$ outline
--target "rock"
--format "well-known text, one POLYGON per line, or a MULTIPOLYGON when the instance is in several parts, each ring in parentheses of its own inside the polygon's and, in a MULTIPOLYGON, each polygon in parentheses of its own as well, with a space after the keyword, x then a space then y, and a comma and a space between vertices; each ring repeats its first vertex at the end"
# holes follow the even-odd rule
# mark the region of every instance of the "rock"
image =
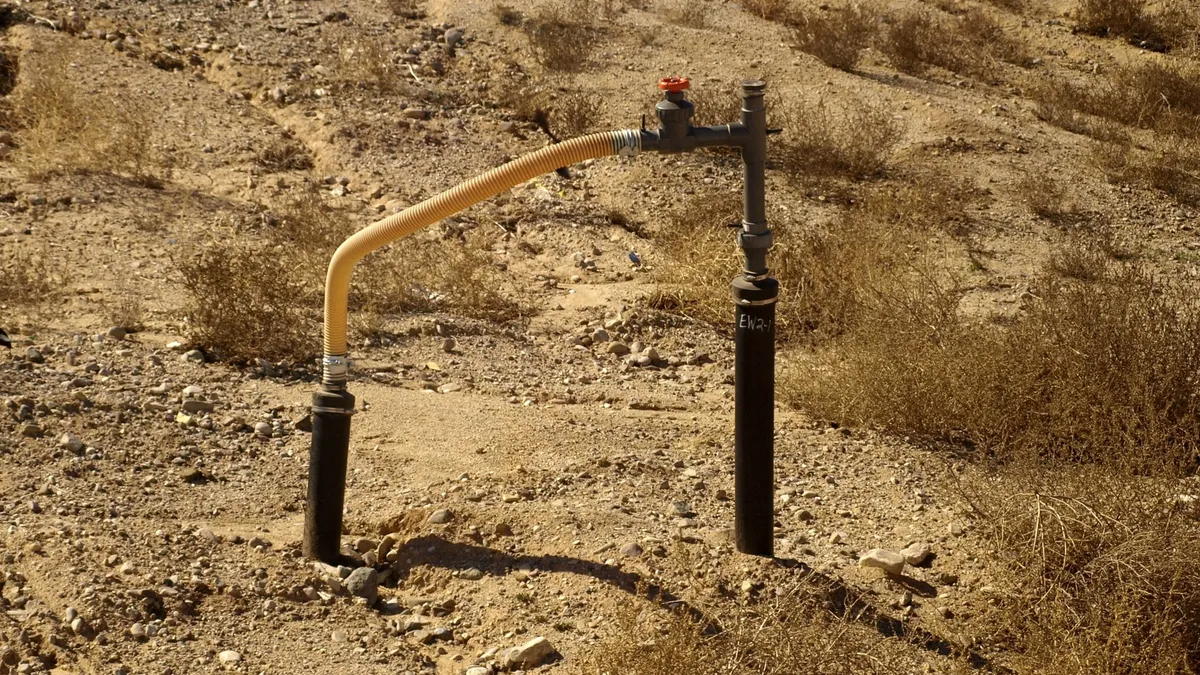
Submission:
POLYGON ((426 120, 430 115, 429 111, 421 108, 408 108, 403 111, 404 116, 409 119, 420 120, 426 120))
POLYGON ((484 575, 482 571, 477 568, 470 568, 460 573, 460 578, 471 581, 477 581, 483 578, 484 575))
POLYGON ((228 667, 238 663, 243 659, 239 652, 232 650, 223 650, 218 655, 218 660, 223 666, 228 667))
POLYGON ((193 349, 186 352, 182 355, 181 359, 185 361, 197 363, 203 363, 205 360, 204 353, 197 349, 193 349))
POLYGON ((378 576, 376 571, 369 567, 360 567, 351 572, 343 582, 345 589, 354 596, 364 598, 369 606, 374 606, 378 596, 378 576))
POLYGON ((494 534, 497 536, 513 536, 513 531, 511 526, 506 523, 498 523, 494 529, 494 534))
POLYGON ((627 544, 626 544, 620 548, 620 553, 627 557, 639 557, 644 553, 643 548, 636 542, 632 542, 627 544))
POLYGON ((78 454, 82 452, 85 446, 82 440, 76 435, 68 433, 64 433, 59 440, 59 446, 74 454, 78 454))
POLYGON ((463 33, 460 29, 452 28, 445 33, 444 38, 446 44, 449 50, 454 50, 462 41, 463 33))
POLYGON ((442 350, 447 353, 452 353, 458 344, 454 338, 445 338, 442 343, 442 350))
POLYGON ((136 639, 140 640, 146 637, 146 630, 145 625, 139 622, 136 622, 130 626, 129 631, 130 636, 136 639))
POLYGON ((650 361, 649 362, 653 363, 659 361, 660 359, 659 355, 655 348, 649 346, 641 355, 650 361))
POLYGON ((630 353, 630 347, 621 342, 615 341, 609 344, 606 350, 608 353, 620 356, 626 355, 630 353))
POLYGON ((846 535, 842 532, 833 532, 829 538, 829 543, 832 545, 836 545, 841 544, 844 540, 846 535))
POLYGON ((377 548, 377 543, 367 538, 360 538, 355 541, 355 549, 360 553, 365 553, 377 548))
POLYGON ((29 423, 24 425, 22 428, 21 435, 27 438, 40 438, 45 434, 42 428, 36 424, 29 423))
POLYGON ((280 104, 284 103, 286 101, 288 92, 286 88, 282 86, 277 86, 272 89, 270 93, 270 97, 275 103, 280 104))
POLYGON ((311 415, 305 412, 304 414, 296 418, 292 423, 293 428, 304 433, 312 433, 312 422, 311 415))
POLYGON ((111 326, 106 332, 106 336, 112 339, 119 341, 124 340, 127 334, 126 328, 119 326, 111 326))
POLYGON ((186 397, 195 397, 200 396, 204 394, 204 389, 198 385, 189 385, 182 390, 182 394, 186 397))
POLYGON ((45 362, 45 359, 42 353, 35 347, 27 347, 26 354, 26 359, 33 363, 40 364, 45 362))
POLYGON ((70 623, 70 627, 73 633, 85 639, 89 640, 95 635, 90 625, 81 617, 75 617, 70 623))
POLYGON ((510 649, 506 652, 504 660, 508 668, 532 668, 543 664, 558 655, 557 651, 545 637, 538 637, 521 646, 510 649))
POLYGON ((948 528, 949 532, 952 536, 962 536, 964 532, 964 528, 960 523, 956 522, 951 522, 948 528))
POLYGON ((181 472, 180 477, 183 482, 192 484, 196 484, 206 482, 207 478, 203 471, 195 467, 188 467, 181 472))
POLYGON ((931 552, 929 544, 921 542, 911 544, 900 552, 900 555, 904 557, 906 564, 913 566, 918 566, 925 562, 931 552))
POLYGON ((602 328, 594 330, 591 336, 593 343, 607 342, 611 339, 609 333, 602 328))
POLYGON ((900 554, 884 549, 872 549, 860 558, 859 567, 872 567, 884 570, 886 573, 898 576, 902 574, 905 566, 905 558, 900 554))
POLYGON ((196 399, 188 399, 183 402, 181 407, 185 412, 192 413, 212 413, 215 409, 215 403, 208 401, 203 401, 196 399))
POLYGON ((452 512, 446 509, 440 509, 433 512, 429 517, 429 522, 436 524, 445 524, 451 522, 454 516, 452 512))
POLYGON ((464 671, 464 675, 491 675, 491 671, 487 667, 483 666, 471 666, 464 671))
POLYGON ((257 435, 265 437, 270 437, 272 434, 273 428, 271 424, 267 422, 263 422, 259 421, 254 426, 254 430, 257 435))
POLYGON ((388 555, 393 549, 399 538, 398 533, 392 533, 384 536, 377 547, 375 552, 378 561, 385 561, 388 555))

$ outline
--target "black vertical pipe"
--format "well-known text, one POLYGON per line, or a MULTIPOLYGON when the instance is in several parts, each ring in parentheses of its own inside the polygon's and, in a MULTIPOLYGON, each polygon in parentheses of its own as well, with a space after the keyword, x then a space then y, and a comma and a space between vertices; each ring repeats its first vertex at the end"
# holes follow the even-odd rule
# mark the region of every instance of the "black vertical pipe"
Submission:
POLYGON ((741 121, 748 134, 742 152, 744 167, 744 215, 738 242, 745 255, 744 271, 732 282, 732 293, 735 304, 735 537, 739 552, 773 557, 774 529, 774 367, 775 305, 778 295, 778 282, 769 276, 765 258, 773 239, 765 214, 766 115, 764 96, 765 82, 744 82, 741 121))
POLYGON ((341 535, 351 418, 355 402, 354 397, 344 390, 323 387, 313 395, 313 423, 304 529, 303 550, 305 557, 331 564, 339 564, 341 535))

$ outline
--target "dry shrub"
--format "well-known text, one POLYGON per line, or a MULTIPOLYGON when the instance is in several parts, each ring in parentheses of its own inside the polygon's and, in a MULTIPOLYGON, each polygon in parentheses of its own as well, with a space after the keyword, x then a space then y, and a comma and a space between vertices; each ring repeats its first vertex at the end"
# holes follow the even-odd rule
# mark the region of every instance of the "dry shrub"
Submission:
POLYGON ((150 110, 144 103, 111 96, 89 95, 73 76, 72 58, 81 58, 75 48, 61 45, 53 51, 28 51, 22 62, 19 84, 13 94, 12 106, 14 118, 20 128, 17 135, 18 161, 36 176, 59 172, 96 172, 122 175, 149 185, 159 184, 152 172, 159 159, 152 142, 154 125, 150 110))
POLYGON ((878 47, 898 71, 922 77, 931 66, 990 82, 1000 79, 997 61, 1006 61, 1024 66, 1028 61, 1027 53, 1022 43, 1008 36, 1000 25, 982 9, 973 8, 960 17, 943 18, 923 9, 907 12, 894 19, 884 35, 878 41, 878 47))
POLYGON ((0 259, 0 304, 11 307, 33 308, 53 300, 58 297, 62 284, 61 279, 53 274, 44 256, 25 251, 4 247, 0 259))
POLYGON ((1169 0, 1151 5, 1144 0, 1080 0, 1077 13, 1079 30, 1101 36, 1122 36, 1134 44, 1154 51, 1195 53, 1200 42, 1200 7, 1192 0, 1169 0))
POLYGON ((382 94, 408 95, 413 92, 414 82, 410 80, 406 69, 394 56, 395 50, 376 37, 360 35, 348 29, 334 31, 331 46, 337 50, 338 64, 332 80, 346 88, 366 88, 382 94))
POLYGON ((1077 11, 1077 15, 1080 28, 1089 33, 1100 35, 1114 34, 1128 36, 1140 35, 1148 27, 1146 19, 1146 0, 1080 0, 1077 11))
POLYGON ((775 21, 784 21, 788 19, 794 10, 791 0, 736 0, 746 11, 763 18, 775 21))
POLYGON ((105 318, 109 326, 118 326, 131 333, 140 331, 144 328, 146 311, 145 305, 136 290, 127 288, 121 290, 119 298, 106 306, 105 318))
POLYGON ((1200 397, 1194 375, 1200 367, 1200 321, 1195 305, 1180 287, 1130 264, 1106 263, 1081 280, 1045 274, 1034 288, 1034 297, 1007 326, 968 320, 957 313, 954 288, 921 276, 922 286, 906 288, 898 297, 882 297, 835 349, 819 353, 784 387, 791 399, 830 419, 857 424, 871 424, 896 433, 972 444, 1005 459, 1048 457, 1145 470, 1180 471, 1194 465, 1200 445, 1200 397))
POLYGON ((556 0, 539 8, 524 25, 534 57, 539 64, 548 69, 564 72, 578 72, 587 68, 598 40, 598 30, 594 22, 592 5, 588 0, 556 0))
MULTIPOLYGON (((582 675, 736 675, 747 673, 762 675, 861 675, 908 672, 919 672, 920 656, 903 640, 883 638, 873 627, 859 625, 849 618, 832 612, 826 607, 837 606, 822 599, 830 592, 814 583, 803 581, 782 589, 769 600, 730 607, 714 613, 720 626, 683 613, 657 614, 641 603, 627 603, 617 618, 616 634, 593 648, 581 660, 579 671, 582 675)), ((720 591, 713 590, 709 595, 716 598, 720 591)))
POLYGON ((1112 136, 1111 129, 1079 115, 1085 115, 1139 128, 1183 136, 1200 136, 1200 68, 1180 60, 1156 60, 1136 66, 1119 68, 1111 76, 1081 83, 1055 79, 1032 82, 1028 88, 1029 96, 1039 103, 1038 114, 1045 120, 1076 132, 1097 135, 1097 131, 1112 136))
MULTIPOLYGON (((188 314, 193 339, 225 358, 244 362, 256 358, 301 361, 315 355, 320 345, 320 326, 325 274, 331 254, 355 229, 346 214, 324 205, 316 195, 305 196, 284 209, 262 241, 250 245, 217 244, 196 258, 179 262, 190 299, 188 314)), ((524 306, 511 298, 486 254, 469 244, 414 236, 394 243, 368 256, 356 267, 350 300, 350 311, 383 314, 441 311, 500 322, 518 318, 526 312, 524 306)))
POLYGON ((703 29, 707 24, 707 16, 710 8, 707 4, 693 0, 671 0, 662 11, 663 17, 670 23, 677 25, 698 29, 703 29))
POLYGON ((1065 183, 1046 176, 1040 176, 1029 173, 1018 183, 1016 191, 1029 211, 1034 215, 1056 223, 1067 223, 1081 215, 1081 208, 1078 202, 1070 193, 1065 183))
POLYGON ((1121 475, 1090 468, 1050 464, 987 472, 966 482, 965 491, 998 558, 1008 566, 1009 584, 1019 592, 995 600, 983 623, 1018 652, 1023 672, 1030 668, 1052 675, 1083 675, 1093 673, 1127 673, 1134 675, 1194 672, 1200 614, 1200 537, 1192 494, 1181 499, 1179 481, 1121 475))
MULTIPOLYGON (((740 86, 736 83, 721 84, 717 83, 694 84, 687 92, 687 96, 694 106, 693 123, 699 125, 715 125, 732 123, 740 120, 742 101, 740 86)), ((649 107, 661 99, 661 95, 656 95, 649 107)))
POLYGON ((901 136, 901 130, 885 109, 853 99, 836 107, 826 101, 788 101, 773 108, 774 119, 785 131, 770 144, 775 166, 786 173, 816 176, 842 176, 852 178, 863 178, 882 175, 901 136))
POLYGON ((304 144, 294 139, 284 138, 274 140, 255 155, 255 160, 258 165, 270 171, 308 170, 314 166, 312 158, 304 144))
POLYGON ((402 18, 415 20, 424 18, 426 14, 419 0, 387 0, 387 5, 393 14, 402 18))
POLYGON ((1182 204, 1200 205, 1200 141, 1193 138, 1156 138, 1145 151, 1128 143, 1104 143, 1098 142, 1093 145, 1093 160, 1111 182, 1138 185, 1162 191, 1182 204))
POLYGON ((799 10, 789 19, 792 45, 798 50, 813 55, 828 66, 848 71, 853 70, 857 65, 861 52, 871 44, 875 30, 875 19, 859 5, 854 4, 828 9, 822 8, 815 11, 799 10))
POLYGON ((603 100, 598 94, 578 89, 571 89, 558 95, 553 103, 553 113, 551 119, 556 135, 561 139, 576 137, 596 130, 596 125, 600 117, 600 111, 603 105, 603 100))

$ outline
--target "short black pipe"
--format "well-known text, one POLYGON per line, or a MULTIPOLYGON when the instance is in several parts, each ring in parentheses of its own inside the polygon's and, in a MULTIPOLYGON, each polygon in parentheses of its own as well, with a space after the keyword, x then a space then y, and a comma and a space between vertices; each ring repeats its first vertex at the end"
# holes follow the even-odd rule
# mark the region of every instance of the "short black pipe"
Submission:
POLYGON ((303 547, 305 557, 331 564, 339 564, 340 546, 351 420, 355 402, 354 397, 344 390, 323 387, 313 395, 313 426, 310 453, 303 547))
POLYGON ((733 281, 733 292, 736 305, 735 322, 735 537, 738 550, 745 554, 773 557, 774 527, 774 452, 773 448, 775 304, 778 293, 778 282, 770 277, 753 281, 741 275, 733 281))

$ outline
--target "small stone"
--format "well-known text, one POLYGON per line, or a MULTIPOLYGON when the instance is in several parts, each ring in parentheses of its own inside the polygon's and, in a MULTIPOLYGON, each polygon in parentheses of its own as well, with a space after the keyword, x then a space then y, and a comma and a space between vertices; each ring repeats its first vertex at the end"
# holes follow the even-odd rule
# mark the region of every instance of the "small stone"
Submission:
POLYGON ((129 633, 134 639, 142 639, 146 637, 146 629, 143 623, 137 622, 130 626, 129 633))
POLYGON ((494 532, 496 536, 513 536, 513 531, 510 525, 506 523, 498 523, 495 527, 494 532))
POLYGON ((257 435, 265 437, 270 437, 272 434, 273 428, 271 424, 267 422, 259 421, 254 426, 254 430, 257 435))
POLYGON ((615 341, 610 343, 606 349, 607 352, 618 356, 623 356, 630 353, 630 347, 621 342, 615 341))
POLYGON ((547 662, 559 653, 545 637, 538 637, 521 646, 510 649, 505 655, 504 660, 509 668, 533 668, 547 662))
POLYGON ((636 542, 632 542, 622 546, 620 549, 621 554, 627 557, 640 557, 644 552, 643 548, 636 542))
POLYGON ((75 617, 70 623, 70 627, 73 633, 85 639, 91 639, 93 632, 91 626, 81 617, 75 617))
POLYGON ((931 552, 929 544, 921 542, 911 544, 900 552, 900 555, 904 557, 906 564, 913 566, 918 566, 925 562, 931 552))
POLYGON ((472 567, 460 573, 460 578, 462 578, 471 581, 477 581, 483 578, 484 575, 482 571, 477 568, 472 567))
POLYGON ((131 561, 127 561, 120 566, 119 572, 124 575, 130 575, 135 574, 137 570, 135 565, 131 561))
POLYGON ((398 533, 390 533, 383 537, 375 551, 377 560, 384 561, 392 550, 399 539, 398 533))
POLYGON ((208 401, 203 401, 196 399, 188 399, 183 402, 181 407, 185 412, 192 413, 212 413, 215 409, 215 403, 208 401))
POLYGON ((430 115, 429 111, 421 108, 408 108, 403 111, 404 116, 407 118, 417 120, 426 120, 430 115))
POLYGON ((457 28, 453 28, 445 32, 444 39, 448 49, 453 50, 461 43, 463 36, 463 32, 457 28))
POLYGON ((239 652, 232 650, 224 650, 218 654, 218 659, 221 664, 226 667, 230 667, 234 664, 238 663, 243 659, 239 652))
POLYGON ((491 675, 491 671, 487 667, 483 666, 471 666, 464 671, 464 675, 491 675))
POLYGON ((355 541, 354 548, 360 553, 365 553, 377 548, 377 544, 373 540, 366 538, 360 538, 355 541))
POLYGON ((593 343, 606 342, 610 340, 610 336, 608 332, 602 328, 594 330, 591 336, 593 343))
POLYGON ((76 435, 68 433, 64 433, 59 440, 60 447, 74 454, 79 454, 83 450, 85 446, 82 440, 76 435))
POLYGON ((193 484, 201 483, 206 481, 206 477, 202 470, 195 467, 189 467, 180 472, 180 477, 183 482, 193 484))
POLYGON ((445 524, 451 522, 453 519, 453 513, 446 509, 439 509, 431 514, 428 521, 435 524, 445 524))
POLYGON ((442 350, 447 353, 452 353, 457 346, 457 341, 453 338, 445 338, 442 342, 442 350))
POLYGON ((27 347, 26 354, 26 359, 33 363, 39 364, 44 363, 45 359, 42 353, 35 347, 27 347))
POLYGON ((106 336, 114 340, 121 341, 125 339, 127 332, 125 328, 121 326, 111 326, 106 332, 106 336))
POLYGON ((964 528, 960 523, 956 522, 952 522, 949 526, 949 533, 954 536, 962 536, 964 532, 964 528))
POLYGON ((197 349, 193 349, 186 352, 182 355, 181 359, 185 361, 197 363, 203 363, 205 360, 204 353, 197 349))
POLYGON ((872 549, 860 558, 859 567, 872 567, 884 570, 888 574, 899 576, 903 573, 905 562, 904 557, 897 553, 883 549, 872 549))
POLYGON ((354 596, 364 598, 369 606, 374 606, 378 596, 378 576, 376 571, 369 567, 360 567, 351 572, 343 582, 345 589, 354 596))
POLYGON ((829 540, 830 545, 838 545, 842 543, 845 538, 845 534, 842 532, 835 532, 830 535, 829 540))
POLYGON ((45 434, 42 428, 36 424, 29 423, 24 425, 22 428, 21 435, 27 438, 40 438, 45 434))

